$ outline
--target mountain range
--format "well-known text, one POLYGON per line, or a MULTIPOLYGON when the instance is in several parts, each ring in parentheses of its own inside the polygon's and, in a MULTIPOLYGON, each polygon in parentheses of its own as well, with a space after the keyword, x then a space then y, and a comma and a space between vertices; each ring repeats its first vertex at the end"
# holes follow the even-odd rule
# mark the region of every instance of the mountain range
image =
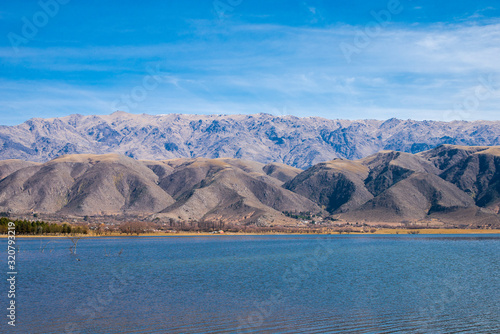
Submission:
POLYGON ((275 116, 267 114, 245 115, 182 115, 178 114, 158 115, 138 115, 121 112, 116 112, 110 115, 96 116, 69 115, 65 117, 48 119, 36 118, 15 126, 0 126, 0 159, 18 159, 37 162, 46 162, 62 155, 75 154, 101 154, 116 153, 143 160, 161 160, 179 158, 205 158, 214 159, 223 157, 254 161, 266 164, 276 162, 303 169, 334 158, 351 159, 361 159, 383 150, 391 150, 412 153, 419 153, 444 144, 471 146, 491 146, 500 145, 500 121, 448 122, 389 119, 385 121, 377 120, 333 120, 316 117, 275 116))
POLYGON ((297 224, 297 220, 291 218, 289 213, 317 215, 318 219, 346 222, 391 222, 500 227, 500 147, 446 145, 414 154, 392 150, 384 150, 360 159, 352 160, 337 158, 316 164, 304 170, 276 162, 265 163, 233 158, 177 158, 161 160, 139 160, 120 154, 79 154, 63 155, 44 163, 19 160, 0 160, 0 211, 12 214, 40 213, 64 216, 109 215, 137 215, 153 220, 201 221, 220 220, 237 224, 255 224, 261 226, 297 224))

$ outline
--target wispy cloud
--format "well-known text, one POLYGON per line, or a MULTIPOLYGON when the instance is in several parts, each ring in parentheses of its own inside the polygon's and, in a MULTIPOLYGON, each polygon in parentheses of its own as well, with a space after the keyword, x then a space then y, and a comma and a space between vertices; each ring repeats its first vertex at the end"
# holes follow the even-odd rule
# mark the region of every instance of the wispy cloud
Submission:
MULTIPOLYGON (((244 113, 267 112, 284 109, 297 115, 318 115, 335 118, 364 118, 383 118, 390 117, 443 119, 446 112, 478 85, 478 76, 500 73, 500 64, 497 60, 500 49, 500 23, 494 22, 485 25, 463 24, 439 24, 423 27, 411 27, 394 24, 387 27, 347 64, 339 47, 340 42, 351 42, 363 26, 337 25, 326 28, 307 28, 278 25, 232 24, 221 26, 201 20, 191 23, 197 27, 191 38, 176 43, 135 46, 59 48, 26 48, 16 55, 7 48, 0 48, 0 60, 3 67, 21 66, 30 71, 28 83, 18 80, 19 73, 3 74, 3 87, 13 87, 1 106, 4 112, 17 112, 33 109, 33 113, 46 114, 56 109, 61 113, 103 113, 112 106, 112 101, 138 84, 146 73, 146 67, 155 64, 161 67, 164 82, 131 112, 143 113, 189 112, 196 113, 244 113), (43 86, 44 92, 38 96, 32 91, 32 85, 43 86), (46 70, 51 72, 50 80, 43 76, 46 70)), ((469 118, 495 119, 499 97, 493 96, 481 104, 469 118)))

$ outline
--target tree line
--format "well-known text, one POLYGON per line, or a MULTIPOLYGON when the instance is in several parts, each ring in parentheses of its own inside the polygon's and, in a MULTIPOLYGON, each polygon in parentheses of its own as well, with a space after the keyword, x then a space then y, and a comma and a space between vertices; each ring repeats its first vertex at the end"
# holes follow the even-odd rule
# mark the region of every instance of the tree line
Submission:
POLYGON ((42 221, 14 220, 8 218, 2 217, 0 220, 0 233, 3 234, 7 233, 8 229, 8 222, 15 222, 15 230, 17 235, 35 235, 58 234, 87 234, 89 230, 85 227, 75 226, 65 223, 61 224, 53 223, 49 223, 42 221))

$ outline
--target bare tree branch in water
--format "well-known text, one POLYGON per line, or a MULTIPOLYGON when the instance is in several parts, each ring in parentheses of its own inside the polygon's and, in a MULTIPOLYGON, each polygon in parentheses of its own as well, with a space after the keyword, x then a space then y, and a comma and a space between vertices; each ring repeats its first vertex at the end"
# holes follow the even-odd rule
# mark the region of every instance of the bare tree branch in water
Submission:
MULTIPOLYGON (((81 237, 75 236, 68 236, 68 238, 72 241, 73 245, 69 247, 71 254, 76 256, 77 251, 77 247, 78 241, 79 241, 81 237)), ((77 257, 75 258, 79 261, 81 260, 77 257)))
POLYGON ((48 241, 44 246, 43 243, 43 242, 44 241, 40 240, 41 244, 40 242, 40 252, 43 253, 45 248, 46 248, 46 246, 52 241, 48 241), (43 245, 43 247, 41 246, 43 245))

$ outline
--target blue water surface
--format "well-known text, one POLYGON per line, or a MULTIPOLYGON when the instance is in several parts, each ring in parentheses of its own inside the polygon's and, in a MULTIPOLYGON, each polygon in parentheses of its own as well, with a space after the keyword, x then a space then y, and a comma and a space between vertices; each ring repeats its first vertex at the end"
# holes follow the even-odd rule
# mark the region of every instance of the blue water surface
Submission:
MULTIPOLYGON (((500 235, 467 235, 429 236, 420 235, 368 236, 333 236, 243 236, 87 238, 79 240, 75 255, 70 252, 71 240, 64 238, 17 238, 16 327, 7 326, 8 286, 6 279, 0 285, 0 300, 4 315, 0 328, 1 333, 362 333, 500 333, 500 235)), ((7 240, 0 241, 0 268, 7 277, 7 240)))

